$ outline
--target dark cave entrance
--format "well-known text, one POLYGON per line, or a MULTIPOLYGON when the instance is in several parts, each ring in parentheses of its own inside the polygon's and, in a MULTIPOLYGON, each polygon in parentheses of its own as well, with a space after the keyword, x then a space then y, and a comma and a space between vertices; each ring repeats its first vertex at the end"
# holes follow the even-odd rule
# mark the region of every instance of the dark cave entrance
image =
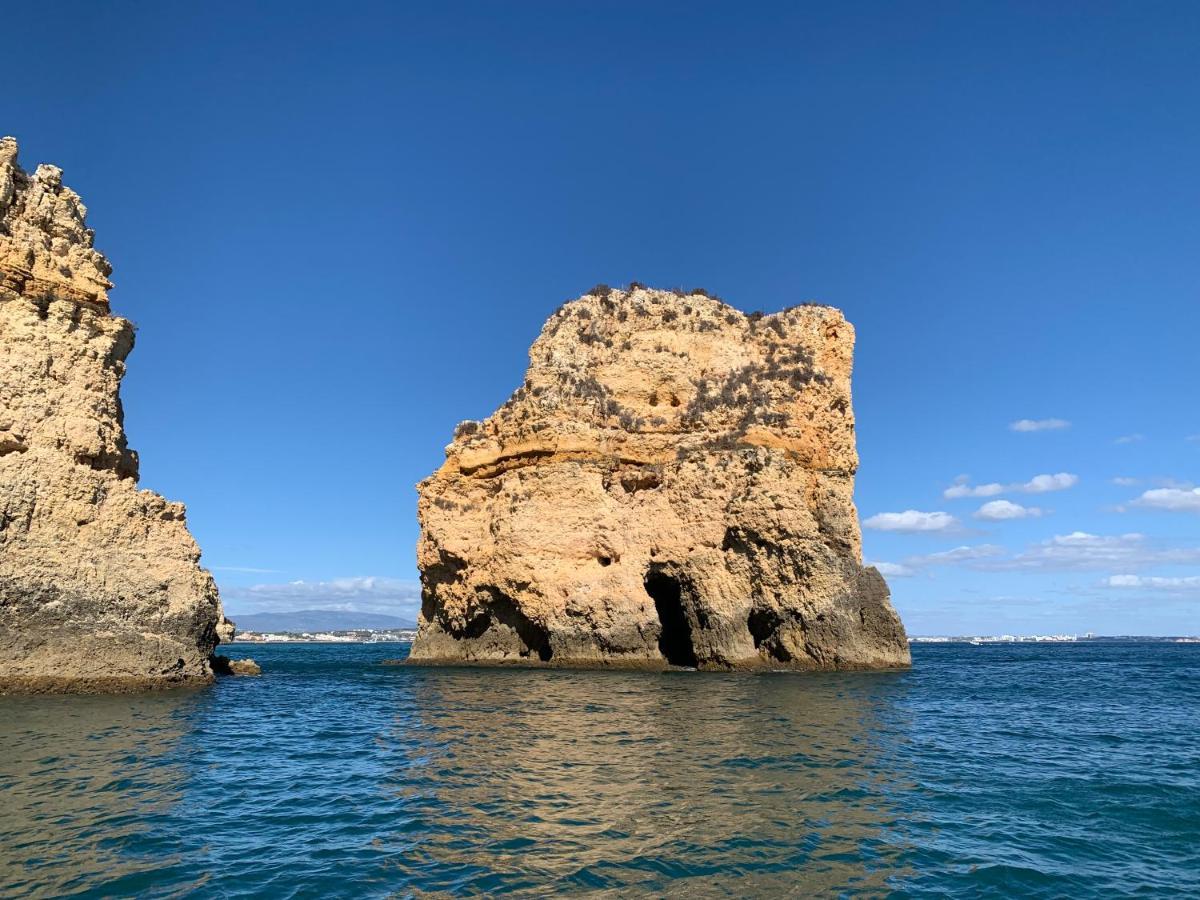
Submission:
POLYGON ((658 570, 652 570, 646 576, 644 582, 646 591, 654 601, 661 628, 658 644, 661 653, 671 665, 693 667, 698 664, 692 640, 691 626, 683 606, 681 585, 677 578, 658 570))

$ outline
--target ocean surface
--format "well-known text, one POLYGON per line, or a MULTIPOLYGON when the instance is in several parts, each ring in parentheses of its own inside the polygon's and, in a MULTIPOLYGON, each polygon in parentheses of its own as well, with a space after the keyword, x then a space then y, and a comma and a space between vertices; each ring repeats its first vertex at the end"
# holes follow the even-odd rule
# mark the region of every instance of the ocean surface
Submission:
POLYGON ((1200 896, 1200 645, 1131 643, 1055 645, 916 645, 909 673, 837 675, 579 672, 385 667, 380 661, 406 653, 404 645, 232 645, 230 656, 254 656, 265 668, 261 678, 228 678, 209 689, 117 698, 0 698, 0 897, 414 897, 494 894, 689 897, 816 896, 1051 897, 1200 896))

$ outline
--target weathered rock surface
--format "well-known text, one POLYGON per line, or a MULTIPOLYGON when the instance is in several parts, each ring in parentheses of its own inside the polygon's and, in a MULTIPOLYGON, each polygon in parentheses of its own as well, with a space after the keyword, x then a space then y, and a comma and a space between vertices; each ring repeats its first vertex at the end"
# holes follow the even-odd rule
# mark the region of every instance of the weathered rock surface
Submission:
POLYGON ((211 574, 199 566, 200 551, 186 527, 183 506, 137 487, 137 456, 126 445, 118 387, 135 337, 131 322, 108 313, 109 263, 92 246, 93 233, 85 227, 86 209, 55 167, 41 165, 32 176, 18 168, 16 141, 0 138, 0 609, 0 691, 129 690, 212 680, 210 656, 220 637, 232 638, 211 574))
POLYGON ((910 663, 906 636, 880 573, 861 564, 861 539, 852 493, 857 463, 850 385, 854 331, 837 309, 805 304, 770 316, 746 315, 712 297, 636 288, 627 292, 598 288, 554 313, 531 348, 525 383, 486 421, 461 423, 441 468, 418 486, 423 609, 410 659, 414 662, 647 667, 854 669, 902 667, 910 663))
POLYGON ((233 659, 220 655, 213 655, 212 664, 216 674, 242 676, 257 676, 262 674, 261 666, 252 659, 233 659))

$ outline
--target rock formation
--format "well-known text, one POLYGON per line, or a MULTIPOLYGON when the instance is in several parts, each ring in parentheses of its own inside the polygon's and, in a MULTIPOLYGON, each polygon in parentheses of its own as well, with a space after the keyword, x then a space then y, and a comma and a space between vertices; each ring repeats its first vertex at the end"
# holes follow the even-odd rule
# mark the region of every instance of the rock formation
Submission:
POLYGON ((62 184, 60 169, 43 164, 30 176, 18 166, 16 141, 0 138, 0 441, 0 691, 127 690, 212 680, 210 657, 219 637, 233 637, 210 573, 199 566, 200 552, 184 521, 184 506, 137 487, 137 455, 127 447, 118 390, 135 334, 131 322, 108 313, 109 263, 93 246, 80 197, 62 184))
POLYGON ((666 292, 634 286, 629 292, 598 288, 551 315, 532 347, 525 382, 490 419, 460 424, 441 468, 419 485, 419 547, 424 602, 411 662, 648 667, 840 669, 893 668, 910 664, 906 636, 880 573, 861 564, 861 539, 852 494, 857 462, 849 392, 854 331, 837 309, 809 304, 771 315, 746 315, 703 293, 666 292))

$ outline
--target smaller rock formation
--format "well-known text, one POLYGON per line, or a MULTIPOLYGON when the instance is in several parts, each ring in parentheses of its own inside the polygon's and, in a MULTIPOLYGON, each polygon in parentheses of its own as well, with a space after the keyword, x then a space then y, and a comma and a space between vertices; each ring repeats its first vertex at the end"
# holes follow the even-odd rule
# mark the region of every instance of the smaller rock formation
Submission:
POLYGON ((859 525, 852 497, 857 458, 849 393, 854 331, 837 309, 813 305, 748 316, 707 295, 635 288, 627 291, 596 289, 553 314, 532 346, 525 382, 490 419, 460 424, 441 468, 418 486, 423 604, 411 662, 640 667, 871 669, 909 665, 906 635, 878 570, 862 567, 859 525))
POLYGON ((256 676, 261 675, 263 669, 252 659, 232 659, 219 654, 212 658, 213 669, 217 675, 256 676))
POLYGON ((232 639, 211 574, 199 565, 200 552, 185 523, 184 506, 137 487, 138 459, 126 443, 118 388, 134 338, 133 324, 108 312, 109 265, 95 247, 80 197, 62 184, 61 170, 43 164, 31 176, 18 166, 15 140, 0 138, 0 692, 126 690, 208 682, 214 675, 209 656, 220 639, 232 639))

